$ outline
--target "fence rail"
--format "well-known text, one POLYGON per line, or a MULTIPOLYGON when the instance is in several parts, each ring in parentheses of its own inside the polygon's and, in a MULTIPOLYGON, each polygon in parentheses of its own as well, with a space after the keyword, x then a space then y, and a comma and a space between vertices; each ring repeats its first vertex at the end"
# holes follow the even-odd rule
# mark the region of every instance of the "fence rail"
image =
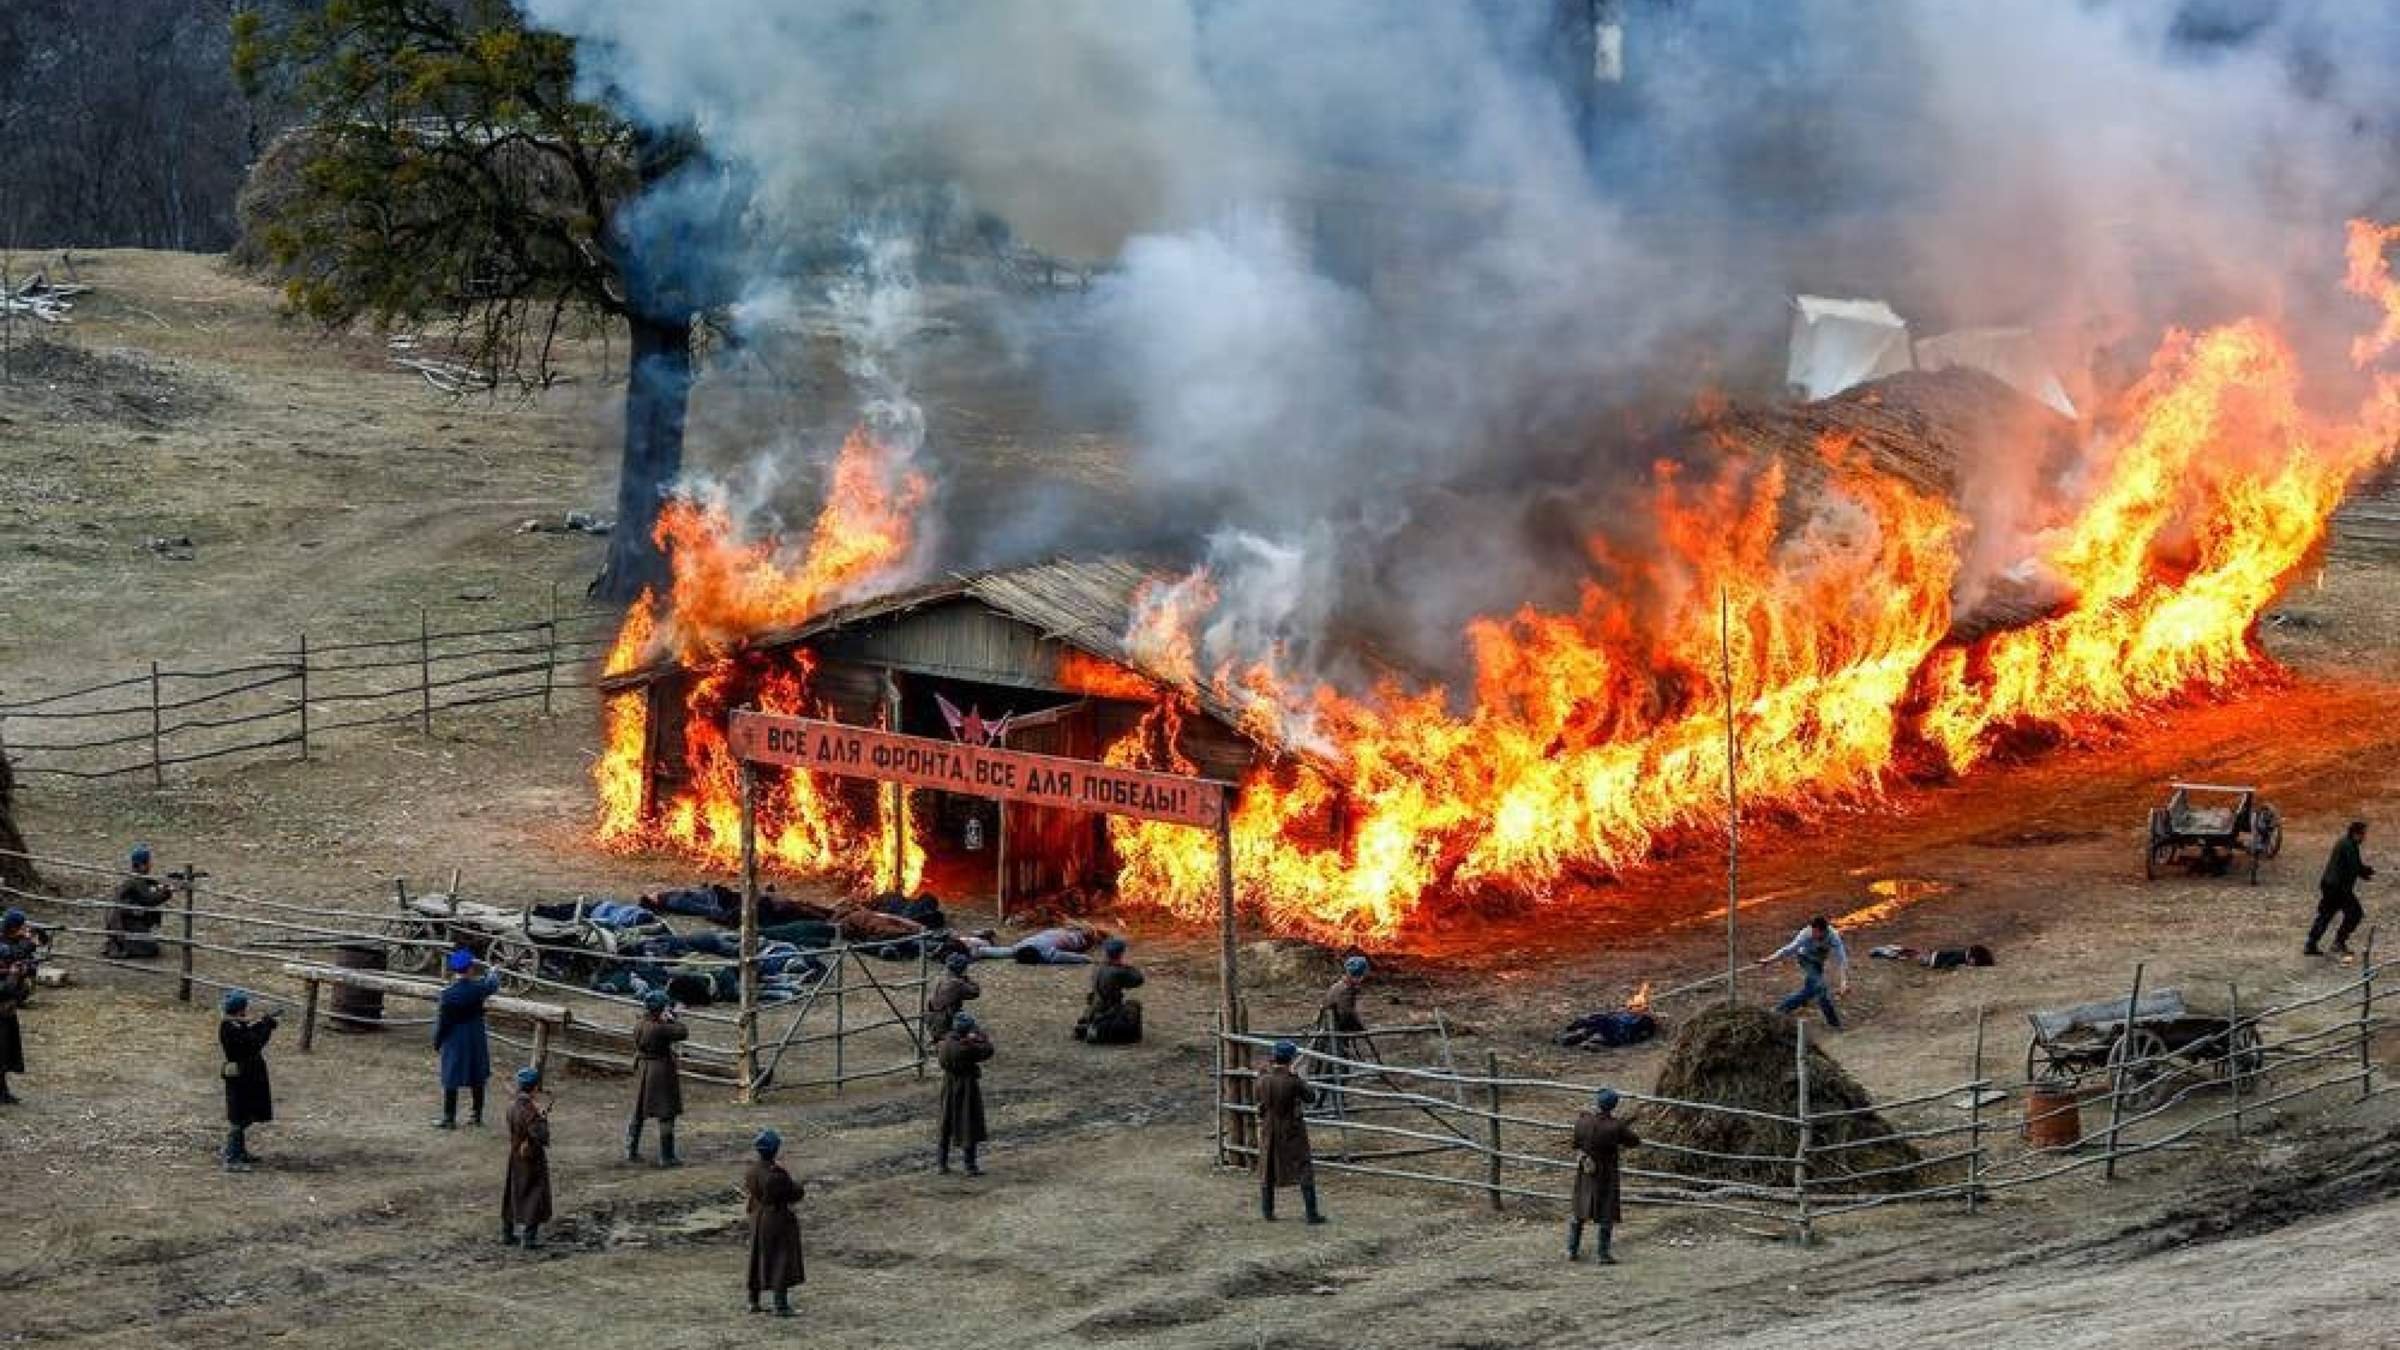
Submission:
MULTIPOLYGON (((1965 1080, 1865 1107, 1828 1109, 1812 1102, 1806 1025, 1800 1023, 1795 1046, 1796 1110, 1786 1114, 1623 1091, 1625 1107, 1678 1112, 1766 1131, 1794 1142, 1788 1152, 1720 1151, 1646 1139, 1624 1170, 1627 1204, 1716 1211, 1774 1223, 1805 1244, 1824 1220, 1901 1203, 1959 1200, 1970 1213, 1995 1193, 2046 1183, 2095 1167, 2112 1178, 2121 1162, 2186 1144, 2205 1130, 2251 1133, 2269 1108, 2317 1095, 2361 1102, 2400 1086, 2376 1081, 2375 1038, 2386 1022, 2380 1007, 2394 996, 2389 965, 2377 965, 2371 931, 2355 978, 2312 995, 2246 1011, 2234 988, 2221 1024, 2161 1054, 2134 1055, 2122 1034, 2095 1067, 2010 1079, 1986 1074, 1987 1017, 1979 1011, 1965 1080), (1904 1146, 1917 1154, 1908 1161, 1854 1167, 1859 1151, 1904 1146), (1872 1136, 1842 1137, 1869 1110, 1887 1124, 1872 1136), (2023 1103, 2005 1119, 1996 1108, 2023 1103)), ((1573 1174, 1572 1121, 1599 1086, 1503 1072, 1492 1055, 1483 1073, 1393 1064, 1336 1053, 1320 1043, 1302 1045, 1298 1057, 1319 1100, 1307 1111, 1316 1168, 1482 1195, 1495 1207, 1510 1199, 1566 1204, 1573 1197, 1558 1181, 1573 1174)), ((1258 1157, 1253 1059, 1277 1038, 1247 1033, 1247 1010, 1238 1008, 1234 1029, 1218 1028, 1214 1059, 1221 1163, 1249 1168, 1258 1157)))
POLYGON ((436 714, 539 698, 548 713, 564 693, 595 688, 599 659, 610 644, 621 615, 607 608, 560 609, 555 586, 547 614, 520 622, 436 631, 424 610, 414 631, 404 636, 325 643, 303 634, 294 646, 213 667, 182 669, 151 662, 147 672, 0 703, 0 747, 20 775, 96 780, 146 775, 163 786, 169 768, 286 749, 305 760, 333 733, 413 722, 430 736, 436 714))
MULTIPOLYGON (((165 877, 174 895, 158 929, 134 935, 160 947, 161 960, 129 960, 105 954, 115 889, 130 873, 117 866, 34 853, 5 852, 37 866, 51 879, 56 893, 0 886, 0 903, 25 906, 50 935, 89 944, 68 953, 107 967, 178 980, 178 997, 189 1003, 194 989, 244 988, 263 1001, 301 1009, 306 994, 277 992, 296 981, 284 967, 310 948, 360 947, 437 957, 459 945, 449 931, 427 936, 428 916, 396 906, 382 912, 303 905, 206 884, 206 869, 186 868, 165 877)), ((726 1033, 741 1023, 734 1004, 687 1006, 679 1014, 694 1030, 681 1049, 686 1076, 739 1088, 746 1079, 760 1092, 846 1084, 908 1072, 922 1076, 931 1049, 922 1035, 924 1003, 933 981, 923 943, 903 957, 892 940, 762 953, 758 964, 811 970, 784 999, 761 1003, 756 1012, 758 1055, 747 1065, 726 1033)), ((471 943, 487 954, 512 941, 525 965, 499 968, 506 991, 556 1002, 572 1015, 567 1032, 543 1048, 570 1062, 626 1070, 632 1063, 631 1027, 641 1001, 555 976, 550 957, 607 958, 587 948, 535 941, 521 928, 490 930, 471 943)), ((353 1030, 427 1025, 431 1018, 360 1018, 329 1008, 318 1015, 353 1030)), ((693 957, 699 966, 740 970, 739 957, 693 957)), ((536 1042, 495 1029, 493 1039, 530 1053, 536 1042)))

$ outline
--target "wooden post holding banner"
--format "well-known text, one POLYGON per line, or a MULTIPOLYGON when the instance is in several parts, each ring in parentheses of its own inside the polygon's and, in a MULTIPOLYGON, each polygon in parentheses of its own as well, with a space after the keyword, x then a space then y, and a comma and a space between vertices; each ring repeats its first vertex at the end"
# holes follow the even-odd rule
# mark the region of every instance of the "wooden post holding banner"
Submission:
POLYGON ((996 804, 996 863, 995 918, 997 924, 1005 925, 1009 887, 1007 811, 1005 802, 996 804))
MULTIPOLYGON (((906 889, 905 848, 906 785, 894 781, 890 786, 888 799, 891 872, 888 892, 902 895, 906 889)), ((886 668, 883 677, 883 704, 885 728, 894 733, 901 732, 901 697, 897 674, 886 668)), ((841 1003, 837 995, 837 1015, 841 1003)))
POLYGON ((758 877, 756 839, 755 769, 746 758, 740 765, 741 812, 740 819, 740 843, 743 889, 740 928, 739 1008, 737 1020, 737 1100, 746 1105, 756 1101, 758 1070, 757 994, 758 990, 758 877))

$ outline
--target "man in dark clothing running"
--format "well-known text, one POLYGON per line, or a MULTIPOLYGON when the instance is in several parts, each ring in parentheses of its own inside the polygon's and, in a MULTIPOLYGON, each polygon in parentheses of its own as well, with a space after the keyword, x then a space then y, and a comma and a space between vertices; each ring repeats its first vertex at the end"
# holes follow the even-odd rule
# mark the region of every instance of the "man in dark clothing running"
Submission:
POLYGON ((2369 827, 2364 820, 2352 821, 2333 849, 2320 882, 2320 902, 2304 948, 2304 955, 2321 956, 2319 941, 2337 916, 2342 920, 2334 935, 2333 954, 2339 956, 2351 955, 2348 939, 2363 920, 2363 907, 2356 894, 2357 881, 2374 877, 2375 869, 2363 862, 2362 847, 2369 827))

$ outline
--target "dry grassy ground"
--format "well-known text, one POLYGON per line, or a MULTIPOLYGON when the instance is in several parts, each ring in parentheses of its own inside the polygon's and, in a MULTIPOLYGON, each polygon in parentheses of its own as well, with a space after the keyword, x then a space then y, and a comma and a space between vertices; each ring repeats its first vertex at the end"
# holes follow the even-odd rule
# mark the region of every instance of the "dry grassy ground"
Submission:
MULTIPOLYGON (((34 1070, 0 1120, 0 1285, 13 1291, 0 1343, 410 1346, 467 1341, 659 1347, 807 1339, 847 1345, 1194 1345, 2369 1345, 2399 1322, 2384 1256, 2400 1238, 2392 1107, 2289 1112, 2252 1139, 2140 1160, 2123 1179, 2016 1192, 1972 1220, 1949 1210, 1886 1211, 1833 1224, 1813 1251, 1762 1242, 1716 1220, 1636 1212, 1614 1270, 1559 1263, 1555 1215, 1337 1177, 1325 1183, 1332 1227, 1255 1223, 1248 1181, 1209 1165, 1210 938, 1134 914, 1154 1041, 1123 1053, 1088 1052, 1065 1037, 1081 985, 1067 972, 990 970, 983 1007, 1002 1047, 989 1078, 998 1139, 981 1182, 929 1173, 928 1083, 790 1098, 750 1111, 696 1088, 680 1173, 615 1163, 624 1081, 568 1077, 557 1112, 558 1244, 530 1257, 493 1241, 503 1146, 491 1131, 434 1132, 431 1058, 418 1029, 274 1049, 280 1120, 253 1139, 271 1165, 247 1177, 219 1173, 213 1018, 142 978, 95 970, 25 1015, 34 1070), (731 1189, 751 1131, 771 1122, 809 1187, 807 1323, 775 1326, 742 1318, 740 1213, 731 1189)), ((602 351, 579 351, 581 379, 534 400, 448 402, 388 364, 372 338, 328 339, 278 323, 268 294, 195 257, 115 252, 78 260, 95 284, 68 337, 92 356, 0 394, 0 688, 30 691, 123 672, 155 654, 238 655, 311 631, 412 621, 417 605, 527 612, 591 570, 596 540, 514 531, 524 517, 605 504, 614 433, 602 351), (191 534, 194 560, 160 557, 148 537, 191 534)), ((2352 562, 2296 593, 2269 638, 2297 674, 2089 745, 1754 840, 1744 920, 1761 953, 1813 908, 1858 909, 1876 878, 1936 879, 1948 889, 1854 929, 1854 945, 1989 943, 1999 968, 1951 976, 1863 962, 1837 1056, 1882 1095, 1962 1078, 1974 1008, 1989 1005, 2001 1054, 2017 1055, 2022 1011, 2116 993, 2140 958, 2153 985, 2242 986, 2246 1002, 2331 986, 2340 972, 2297 955, 2321 856, 2340 820, 2366 813, 2387 859, 2400 831, 2391 680, 2400 606, 2389 568, 2352 562), (2166 775, 2262 780, 2290 816, 2293 848, 2256 888, 2225 879, 2139 880, 2141 811, 2166 775)), ((434 735, 356 734, 313 763, 257 763, 150 787, 25 785, 27 833, 48 852, 101 858, 138 836, 234 888, 350 909, 381 906, 391 877, 463 869, 481 893, 623 892, 685 869, 597 853, 584 842, 589 708, 451 718, 434 735)), ((1558 1023, 1650 979, 1674 985, 1721 960, 1716 863, 1699 858, 1623 882, 1593 916, 1448 931, 1386 962, 1380 1013, 1444 1008, 1472 1055, 1646 1086, 1657 1050, 1587 1057, 1548 1044, 1558 1023)), ((1320 974, 1304 966, 1254 991, 1262 1020, 1304 1021, 1320 974)), ((743 429, 702 416, 699 463, 737 463, 743 429)), ((1011 471, 1059 467, 1025 450, 1011 471)))

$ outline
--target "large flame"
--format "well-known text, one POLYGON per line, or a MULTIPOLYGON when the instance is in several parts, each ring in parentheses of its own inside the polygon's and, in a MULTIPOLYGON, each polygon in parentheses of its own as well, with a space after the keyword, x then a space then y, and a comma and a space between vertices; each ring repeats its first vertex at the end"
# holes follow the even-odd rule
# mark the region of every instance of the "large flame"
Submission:
MULTIPOLYGON (((1778 464, 1733 457, 1711 472, 1657 465, 1648 492, 1655 537, 1637 551, 1596 539, 1578 604, 1563 613, 1528 608, 1470 626, 1471 690, 1381 685, 1357 694, 1278 671, 1274 652, 1206 668, 1200 655, 1217 594, 1205 573, 1140 595, 1127 645, 1140 673, 1075 653, 1061 671, 1067 688, 1151 705, 1140 725, 1105 753, 1110 762, 1188 772, 1178 733, 1202 702, 1289 753, 1246 780, 1231 827, 1241 898, 1279 931, 1354 938, 1389 935, 1454 898, 1512 895, 1541 903, 1653 856, 1683 833, 1722 828, 1729 767, 1749 808, 1794 813, 1872 802, 1900 777, 1969 770, 2023 730, 2068 734, 2260 668, 2255 621, 2318 544, 2347 481, 2389 454, 2400 431, 2400 381, 2379 372, 2354 415, 2328 420, 2303 406, 2296 357, 2267 324, 2244 322, 2166 338, 2149 371, 2093 436, 2080 488, 2028 559, 2065 599, 2046 617, 1962 644, 1947 639, 1969 521, 1956 506, 1882 473, 1838 437, 1819 444, 1824 484, 1798 488, 1778 464)), ((599 777, 604 837, 730 860, 738 819, 738 772, 721 739, 728 699, 807 710, 807 665, 766 670, 740 644, 886 579, 908 554, 922 487, 863 434, 847 445, 823 514, 799 556, 741 538, 720 508, 680 505, 660 525, 676 566, 670 595, 631 614, 609 669, 671 657, 691 670, 684 711, 683 786, 666 802, 645 802, 641 772, 649 711, 631 694, 610 699, 599 777)), ((913 880, 924 859, 905 823, 894 860, 890 821, 854 822, 833 792, 797 775, 764 787, 762 851, 791 868, 913 880)), ((1214 908, 1217 866, 1205 832, 1119 818, 1109 823, 1125 896, 1199 918, 1214 908)), ((2380 303, 2379 324, 2352 353, 2363 367, 2400 342, 2400 293, 2385 257, 2400 229, 2354 223, 2348 248, 2349 288, 2380 303)))

